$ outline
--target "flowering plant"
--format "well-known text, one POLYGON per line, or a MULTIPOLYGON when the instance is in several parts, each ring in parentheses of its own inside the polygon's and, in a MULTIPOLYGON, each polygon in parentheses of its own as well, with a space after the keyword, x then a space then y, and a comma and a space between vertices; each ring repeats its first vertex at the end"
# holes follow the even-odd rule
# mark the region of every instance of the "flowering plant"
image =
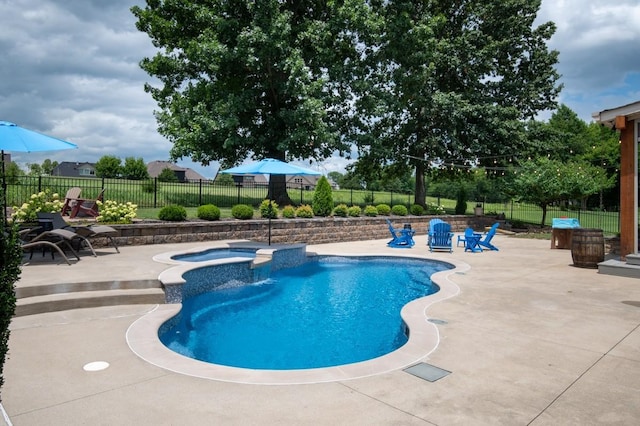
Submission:
POLYGON ((444 207, 435 203, 428 202, 426 206, 426 209, 429 215, 444 215, 445 211, 444 207))
POLYGON ((37 213, 39 212, 50 213, 62 211, 63 203, 59 198, 59 193, 51 193, 48 189, 38 193, 32 194, 27 202, 23 203, 21 207, 13 206, 14 211, 11 216, 14 221, 19 222, 38 222, 37 213))
POLYGON ((123 204, 112 200, 106 200, 103 202, 98 200, 97 202, 100 214, 96 218, 96 222, 119 223, 126 224, 131 223, 137 214, 137 205, 129 202, 123 204))

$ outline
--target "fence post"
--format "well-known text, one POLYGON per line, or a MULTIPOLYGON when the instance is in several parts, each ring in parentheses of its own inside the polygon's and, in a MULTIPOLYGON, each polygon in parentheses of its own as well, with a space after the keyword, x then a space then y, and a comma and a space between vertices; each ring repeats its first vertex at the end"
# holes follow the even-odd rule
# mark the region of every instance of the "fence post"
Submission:
POLYGON ((42 191, 42 175, 39 175, 38 178, 38 191, 37 191, 38 193, 42 191))
POLYGON ((241 189, 242 185, 241 183, 238 183, 236 184, 237 188, 237 204, 240 204, 241 189))
POLYGON ((300 184, 300 205, 304 204, 303 203, 303 185, 304 185, 302 181, 300 184))
POLYGON ((351 188, 350 191, 350 205, 353 206, 353 188, 351 188))
POLYGON ((391 190, 390 193, 390 206, 393 206, 393 190, 391 190))
POLYGON ((199 206, 203 205, 202 198, 202 179, 199 179, 199 203, 198 201, 199 206))
POLYGON ((154 200, 153 204, 154 208, 157 208, 157 204, 158 186, 158 179, 156 176, 154 179, 154 200))

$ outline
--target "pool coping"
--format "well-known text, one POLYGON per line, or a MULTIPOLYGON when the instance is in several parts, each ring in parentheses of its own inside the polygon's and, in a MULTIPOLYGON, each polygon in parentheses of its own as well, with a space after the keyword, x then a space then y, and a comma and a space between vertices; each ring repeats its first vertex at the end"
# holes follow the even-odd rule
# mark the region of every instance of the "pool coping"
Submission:
MULTIPOLYGON (((438 292, 412 301, 405 305, 401 311, 401 315, 409 331, 409 339, 407 343, 391 353, 366 361, 332 367, 294 370, 268 370, 231 367, 199 361, 179 354, 164 346, 158 336, 158 331, 162 324, 177 314, 181 310, 182 304, 172 304, 158 305, 150 312, 131 324, 126 333, 126 340, 129 347, 138 357, 153 365, 177 373, 199 378, 246 384, 279 385, 308 384, 348 380, 377 375, 405 368, 422 361, 437 348, 440 339, 437 325, 428 321, 427 310, 431 305, 455 296, 460 292, 459 287, 450 279, 450 275, 463 273, 471 269, 468 264, 455 260, 437 260, 435 261, 452 264, 453 268, 433 274, 430 279, 441 288, 438 292)), ((346 255, 342 253, 333 255, 349 257, 380 257, 380 254, 354 253, 346 255)), ((386 257, 397 257, 433 260, 425 256, 408 254, 384 255, 386 257)), ((173 273, 179 273, 183 267, 174 268, 173 273)))

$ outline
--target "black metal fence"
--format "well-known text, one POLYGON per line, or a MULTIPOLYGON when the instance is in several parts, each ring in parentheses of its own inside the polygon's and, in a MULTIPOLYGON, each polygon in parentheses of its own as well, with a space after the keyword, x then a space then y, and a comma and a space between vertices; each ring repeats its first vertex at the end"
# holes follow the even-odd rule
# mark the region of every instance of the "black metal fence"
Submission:
MULTIPOLYGON (((104 188, 105 192, 104 200, 113 200, 121 203, 132 202, 140 208, 158 208, 173 204, 189 207, 195 207, 206 204, 214 204, 219 207, 227 208, 237 204, 259 205, 268 195, 268 186, 264 184, 237 185, 233 184, 222 184, 207 180, 201 180, 186 182, 162 182, 156 179, 142 181, 119 179, 93 178, 76 178, 45 176, 20 176, 7 178, 7 205, 19 207, 35 193, 46 190, 58 194, 62 200, 70 187, 81 187, 83 198, 95 198, 104 188)), ((333 190, 334 204, 358 205, 362 207, 384 203, 391 206, 401 204, 410 207, 414 200, 414 194, 389 191, 345 190, 333 190)), ((550 226, 554 217, 575 217, 579 219, 582 227, 602 228, 606 233, 614 234, 619 232, 619 215, 616 208, 611 211, 569 210, 561 206, 551 206, 548 210, 544 225, 550 226)), ((522 222, 530 224, 542 224, 542 209, 535 205, 510 201, 506 203, 482 203, 484 213, 504 215, 505 219, 514 222, 522 222)), ((287 191, 294 204, 312 204, 314 191, 302 185, 298 187, 288 184, 287 191)), ((427 201, 443 205, 448 213, 454 213, 455 195, 447 199, 428 197, 427 201)), ((473 213, 474 202, 469 201, 467 213, 473 213)))

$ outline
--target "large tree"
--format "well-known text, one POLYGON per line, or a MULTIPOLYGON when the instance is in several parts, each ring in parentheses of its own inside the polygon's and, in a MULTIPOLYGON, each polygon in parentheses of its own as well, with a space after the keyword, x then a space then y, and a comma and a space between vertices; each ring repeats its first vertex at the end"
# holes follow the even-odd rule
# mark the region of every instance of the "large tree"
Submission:
POLYGON ((430 167, 451 163, 462 165, 493 165, 498 161, 511 157, 525 146, 527 140, 522 136, 524 120, 531 119, 540 111, 555 108, 555 99, 560 89, 557 83, 559 76, 554 68, 557 61, 557 52, 548 50, 546 43, 556 29, 553 23, 534 24, 541 0, 389 0, 380 4, 384 18, 376 48, 369 51, 370 78, 361 87, 357 114, 361 119, 360 127, 354 132, 361 152, 359 161, 368 163, 401 162, 415 168, 416 182, 415 203, 425 204, 425 175, 430 167))
MULTIPOLYGON (((158 104, 160 110, 155 113, 160 133, 173 143, 170 155, 173 160, 186 156, 205 165, 212 161, 220 161, 224 167, 239 163, 247 158, 260 159, 268 157, 284 160, 303 158, 325 159, 336 151, 349 151, 345 141, 340 137, 341 111, 349 107, 347 100, 351 93, 344 82, 360 48, 357 26, 363 24, 361 17, 367 10, 366 1, 332 2, 305 0, 221 1, 201 0, 148 0, 145 8, 133 7, 132 12, 137 18, 137 29, 147 33, 159 51, 153 58, 144 58, 140 66, 161 83, 158 87, 148 83, 145 88, 158 104)), ((272 199, 282 205, 290 203, 284 183, 284 176, 274 176, 272 199)))

